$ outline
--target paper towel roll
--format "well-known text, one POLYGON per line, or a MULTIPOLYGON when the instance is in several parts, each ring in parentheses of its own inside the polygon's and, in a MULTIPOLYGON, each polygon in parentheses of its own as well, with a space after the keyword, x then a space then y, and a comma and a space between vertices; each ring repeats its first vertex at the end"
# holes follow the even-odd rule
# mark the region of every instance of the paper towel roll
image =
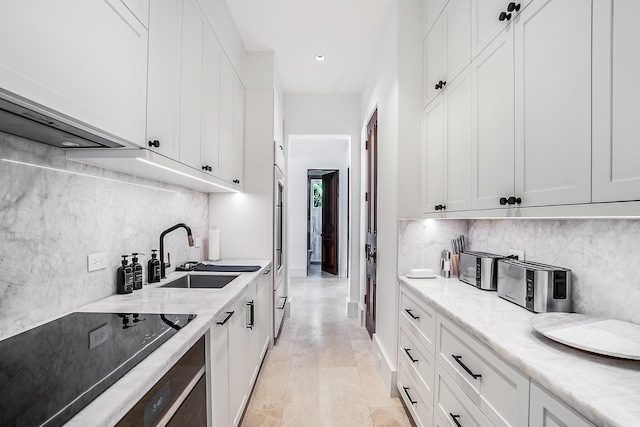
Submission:
POLYGON ((214 227, 209 231, 209 252, 208 261, 220 261, 220 231, 214 227))

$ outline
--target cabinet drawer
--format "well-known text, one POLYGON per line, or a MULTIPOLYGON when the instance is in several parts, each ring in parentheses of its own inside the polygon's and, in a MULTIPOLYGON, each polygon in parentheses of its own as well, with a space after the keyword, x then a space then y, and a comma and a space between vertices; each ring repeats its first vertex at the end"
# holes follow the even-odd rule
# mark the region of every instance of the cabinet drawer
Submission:
POLYGON ((436 311, 425 303, 417 299, 419 298, 406 289, 402 287, 400 298, 400 318, 407 321, 408 329, 411 330, 420 341, 431 354, 435 354, 436 311))
MULTIPOLYGON (((440 365, 436 366, 436 380, 434 402, 434 411, 436 414, 436 419, 441 418, 440 423, 449 426, 460 425, 466 427, 492 427, 491 423, 457 385, 453 381, 440 365), (448 424, 444 423, 444 420, 449 420, 448 424)), ((526 423, 518 426, 527 425, 526 423)))
POLYGON ((435 359, 433 355, 427 351, 423 344, 418 339, 407 327, 405 320, 400 320, 398 358, 404 360, 418 379, 420 379, 429 391, 432 392, 434 383, 434 369, 435 359))
POLYGON ((398 380, 397 384, 398 390, 406 406, 409 410, 416 425, 426 427, 431 427, 433 418, 433 392, 426 389, 419 379, 414 376, 412 372, 412 368, 408 366, 406 360, 400 359, 398 365, 398 380))
POLYGON ((568 427, 595 427, 595 426, 547 391, 533 382, 532 381, 531 386, 530 423, 529 421, 529 427, 549 426, 568 427))
POLYGON ((443 316, 438 315, 437 332, 437 351, 436 358, 442 367, 469 398, 486 416, 493 425, 503 427, 511 426, 515 427, 527 425, 528 404, 529 396, 529 381, 527 377, 509 365, 498 356, 466 332, 443 316))

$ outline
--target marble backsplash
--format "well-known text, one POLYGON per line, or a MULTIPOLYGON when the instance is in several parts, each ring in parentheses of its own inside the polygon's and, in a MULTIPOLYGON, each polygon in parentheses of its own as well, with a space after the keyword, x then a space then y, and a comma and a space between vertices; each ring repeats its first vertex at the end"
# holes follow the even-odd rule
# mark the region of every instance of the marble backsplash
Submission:
POLYGON ((467 237, 467 249, 507 254, 508 249, 524 250, 526 259, 572 269, 574 312, 603 316, 640 324, 640 313, 636 305, 640 298, 640 220, 624 219, 555 219, 444 220, 432 219, 404 221, 399 221, 398 273, 404 274, 412 267, 421 263, 426 267, 437 268, 441 249, 450 247, 450 239, 462 233, 467 237))
MULTIPOLYGON (((158 249, 160 232, 181 221, 191 227, 194 237, 200 237, 206 243, 208 223, 208 195, 203 193, 98 168, 67 160, 63 150, 9 135, 0 132, 0 265, 0 340, 41 322, 66 313, 80 306, 116 293, 115 272, 120 263, 121 255, 139 252, 148 254, 140 259, 146 275, 146 263, 151 249, 158 249), (95 252, 108 252, 108 268, 92 272, 87 272, 87 255, 95 252)), ((179 229, 165 237, 165 250, 171 253, 172 268, 184 261, 205 259, 206 244, 200 248, 188 247, 185 230, 179 229)))

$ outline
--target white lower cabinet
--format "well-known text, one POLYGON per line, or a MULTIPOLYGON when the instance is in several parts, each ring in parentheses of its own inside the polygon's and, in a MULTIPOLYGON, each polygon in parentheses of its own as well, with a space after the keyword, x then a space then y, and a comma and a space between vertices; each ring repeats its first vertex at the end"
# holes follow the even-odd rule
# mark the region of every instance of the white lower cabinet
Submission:
POLYGON ((529 396, 529 379, 455 324, 438 314, 436 346, 437 350, 436 357, 438 364, 453 380, 466 395, 473 404, 479 408, 495 427, 519 427, 527 424, 527 419, 529 396))
POLYGON ((544 389, 532 381, 530 393, 531 397, 529 423, 529 427, 595 427, 595 426, 544 389))
POLYGON ((416 425, 422 426, 451 427, 469 426, 492 427, 594 427, 572 409, 532 381, 455 323, 440 313, 414 291, 412 287, 401 282, 399 287, 398 354, 397 388, 416 425))
POLYGON ((207 335, 209 355, 207 359, 208 385, 208 404, 211 416, 211 427, 226 427, 239 425, 268 346, 270 335, 270 266, 249 284, 246 290, 216 321, 207 335))
MULTIPOLYGON (((491 423, 480 410, 451 378, 438 363, 436 369, 435 398, 434 405, 436 414, 443 419, 449 420, 450 425, 469 427, 492 427, 491 423)), ((524 424, 518 424, 518 426, 526 425, 526 420, 524 424)))

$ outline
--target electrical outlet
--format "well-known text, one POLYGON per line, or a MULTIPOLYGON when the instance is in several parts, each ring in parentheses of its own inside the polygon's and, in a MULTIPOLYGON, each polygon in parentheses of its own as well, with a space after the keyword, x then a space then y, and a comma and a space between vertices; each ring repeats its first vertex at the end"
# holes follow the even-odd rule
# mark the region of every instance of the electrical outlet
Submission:
POLYGON ((525 251, 521 250, 511 249, 508 250, 508 255, 516 255, 518 258, 518 260, 523 261, 525 258, 525 251))
POLYGON ((100 253, 89 254, 87 258, 88 268, 89 272, 107 268, 107 262, 108 256, 107 252, 102 252, 100 253))
POLYGON ((195 240, 195 247, 198 248, 202 246, 202 238, 200 237, 196 237, 195 240))

